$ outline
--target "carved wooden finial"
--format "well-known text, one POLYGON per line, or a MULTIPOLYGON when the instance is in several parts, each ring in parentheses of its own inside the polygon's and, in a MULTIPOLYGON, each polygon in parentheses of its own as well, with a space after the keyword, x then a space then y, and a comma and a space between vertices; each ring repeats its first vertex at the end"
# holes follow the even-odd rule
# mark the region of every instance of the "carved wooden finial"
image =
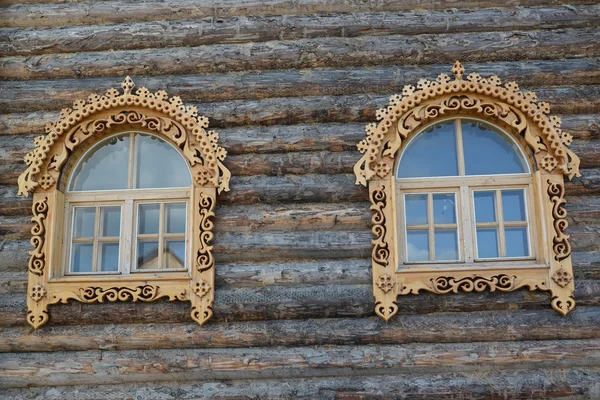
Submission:
POLYGON ((125 80, 123 81, 121 85, 124 91, 124 94, 131 94, 132 89, 134 88, 135 84, 131 78, 129 77, 131 76, 126 76, 125 80))
POLYGON ((456 78, 456 80, 461 80, 465 70, 462 64, 458 61, 456 61, 451 71, 454 75, 456 78))

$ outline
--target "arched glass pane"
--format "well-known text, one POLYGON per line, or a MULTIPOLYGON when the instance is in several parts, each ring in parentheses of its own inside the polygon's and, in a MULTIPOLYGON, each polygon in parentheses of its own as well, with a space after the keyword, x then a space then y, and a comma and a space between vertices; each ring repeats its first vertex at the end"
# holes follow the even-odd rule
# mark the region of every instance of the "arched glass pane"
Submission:
POLYGON ((458 169, 456 145, 455 123, 454 119, 435 124, 427 128, 419 134, 408 146, 404 151, 398 166, 397 177, 402 178, 448 176, 454 176, 458 175, 458 169))
POLYGON ((135 188, 188 187, 191 185, 191 176, 185 160, 171 145, 158 138, 152 136, 137 134, 135 138, 136 146, 135 152, 136 158, 135 188))
POLYGON ((462 137, 464 153, 465 169, 466 175, 512 174, 513 173, 524 173, 528 172, 527 164, 521 155, 517 145, 502 132, 491 125, 480 121, 470 120, 462 120, 462 137))
POLYGON ((128 189, 128 166, 130 139, 128 135, 124 135, 111 138, 107 141, 103 142, 94 150, 87 153, 75 170, 70 190, 75 191, 106 190, 128 189))

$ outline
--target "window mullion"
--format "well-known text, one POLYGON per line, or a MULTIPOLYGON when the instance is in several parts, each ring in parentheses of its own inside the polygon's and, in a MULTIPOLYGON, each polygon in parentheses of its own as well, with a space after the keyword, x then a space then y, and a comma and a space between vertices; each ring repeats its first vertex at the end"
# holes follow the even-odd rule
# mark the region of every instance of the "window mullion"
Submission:
POLYGON ((465 176, 465 170, 464 155, 463 148, 462 127, 462 123, 460 119, 456 119, 455 124, 456 145, 457 157, 458 167, 458 171, 460 176, 465 176))
POLYGON ((92 272, 98 272, 98 262, 101 257, 101 255, 98 250, 98 240, 100 233, 100 225, 101 221, 100 217, 101 211, 101 206, 96 206, 95 210, 94 235, 92 254, 93 254, 92 261, 92 272))
POLYGON ((470 263, 474 261, 476 248, 474 238, 475 227, 474 208, 472 208, 470 191, 468 186, 460 186, 460 198, 461 212, 460 221, 463 221, 459 225, 462 230, 462 250, 464 253, 465 262, 470 263))
POLYGON ((122 238, 121 242, 122 248, 122 274, 130 274, 132 269, 131 264, 136 261, 132 259, 135 253, 133 246, 137 246, 137 233, 133 227, 137 220, 134 216, 134 211, 133 200, 129 199, 124 201, 121 221, 122 227, 121 226, 122 238), (134 232, 136 232, 136 237, 134 237, 134 232))
POLYGON ((158 268, 164 268, 165 264, 164 259, 164 246, 165 214, 165 203, 161 201, 160 205, 159 218, 159 237, 158 242, 159 264, 158 268))
POLYGON ((502 201, 501 190, 495 190, 496 200, 496 211, 498 226, 498 237, 499 253, 499 257, 506 257, 506 247, 504 229, 504 222, 502 205, 502 201))
POLYGON ((435 260, 435 240, 434 235, 435 229, 434 225, 433 206, 433 194, 428 192, 427 205, 428 231, 429 233, 428 237, 429 241, 429 256, 430 260, 435 260))
POLYGON ((135 135, 132 131, 130 134, 130 147, 128 157, 128 188, 132 190, 135 186, 134 178, 135 160, 134 156, 135 156, 134 150, 135 148, 135 135))

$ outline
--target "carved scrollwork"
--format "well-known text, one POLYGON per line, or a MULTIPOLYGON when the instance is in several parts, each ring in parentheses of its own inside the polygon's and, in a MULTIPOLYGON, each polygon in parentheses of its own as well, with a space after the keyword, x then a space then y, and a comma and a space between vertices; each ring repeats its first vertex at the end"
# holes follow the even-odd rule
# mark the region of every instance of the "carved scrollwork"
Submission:
POLYGON ((500 274, 489 278, 480 277, 476 276, 472 277, 467 277, 460 279, 456 279, 452 277, 441 277, 430 279, 431 285, 430 291, 437 294, 456 293, 460 291, 467 292, 481 292, 485 290, 492 292, 496 290, 503 291, 510 291, 515 289, 516 276, 511 276, 504 274, 500 274))
POLYGON ((552 215, 554 220, 553 225, 555 233, 553 240, 553 249, 556 261, 562 261, 571 255, 571 247, 568 241, 570 236, 564 233, 568 226, 568 222, 566 218, 567 213, 565 207, 566 201, 564 198, 564 184, 553 182, 547 179, 548 187, 548 194, 552 203, 552 215))
POLYGON ((197 181, 200 186, 217 187, 219 192, 229 190, 230 173, 222 163, 226 156, 226 151, 218 144, 219 136, 215 131, 206 131, 208 124, 208 118, 199 115, 195 106, 185 106, 179 96, 169 98, 163 90, 152 94, 147 88, 140 88, 134 91, 135 84, 128 76, 122 84, 123 93, 111 88, 102 96, 91 94, 86 101, 76 101, 73 106, 62 110, 58 122, 46 124, 46 135, 34 139, 35 149, 24 157, 28 168, 18 177, 19 193, 26 196, 38 186, 46 190, 50 188, 60 180, 61 169, 72 151, 93 135, 102 133, 117 125, 127 124, 158 132, 172 141, 183 153, 190 165, 197 181), (112 114, 106 116, 106 110, 112 110, 112 114), (102 117, 95 117, 100 111, 102 117))
POLYGON ((48 197, 43 198, 32 205, 33 216, 31 220, 34 224, 31 230, 32 236, 30 240, 35 249, 29 252, 30 256, 28 266, 29 272, 39 276, 43 274, 46 262, 46 257, 44 253, 44 247, 46 231, 46 226, 45 226, 48 210, 48 197))
POLYGON ((200 241, 200 245, 197 252, 196 263, 196 267, 199 272, 202 272, 213 268, 214 264, 214 259, 212 253, 213 246, 210 244, 214 237, 213 231, 214 224, 211 219, 215 216, 214 211, 215 203, 215 199, 207 194, 201 193, 199 201, 200 217, 199 223, 200 241))
POLYGON ((390 250, 387 242, 386 241, 386 219, 384 211, 387 205, 387 197, 385 187, 380 187, 371 191, 370 195, 371 205, 372 203, 371 210, 373 211, 372 222, 373 225, 372 232, 376 237, 376 239, 372 240, 373 246, 372 255, 373 261, 383 267, 387 266, 389 262, 390 250))
POLYGON ((579 176, 579 158, 566 147, 573 138, 560 130, 560 117, 549 116, 550 108, 547 102, 538 102, 535 93, 521 91, 515 82, 510 82, 503 85, 497 76, 482 78, 478 73, 471 73, 463 80, 464 67, 457 61, 452 70, 455 80, 442 73, 434 82, 422 78, 415 87, 411 85, 405 86, 401 94, 391 96, 388 107, 377 110, 376 115, 378 122, 366 126, 366 138, 358 144, 359 151, 364 154, 354 167, 357 183, 364 185, 376 175, 380 178, 386 177, 390 171, 383 166, 390 165, 387 160, 393 159, 407 135, 427 123, 443 116, 464 112, 479 115, 487 119, 494 119, 504 123, 522 136, 535 153, 540 153, 540 167, 550 171, 559 168, 567 177, 579 176), (538 127, 535 134, 531 128, 532 124, 538 127))
POLYGON ((65 302, 70 299, 73 299, 83 303, 102 303, 106 301, 110 302, 125 301, 132 301, 151 302, 163 297, 169 297, 169 300, 185 300, 185 290, 183 289, 177 293, 166 291, 161 291, 159 285, 141 285, 136 287, 112 287, 108 288, 98 287, 92 287, 80 288, 78 293, 73 294, 60 297, 55 296, 54 302, 65 302))

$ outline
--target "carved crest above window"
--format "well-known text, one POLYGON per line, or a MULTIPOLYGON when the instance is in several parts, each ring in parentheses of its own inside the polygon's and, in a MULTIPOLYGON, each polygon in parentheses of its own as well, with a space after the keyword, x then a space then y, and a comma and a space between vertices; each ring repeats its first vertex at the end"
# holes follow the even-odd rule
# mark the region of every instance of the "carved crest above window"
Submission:
POLYGON ((34 247, 29 259, 28 322, 36 328, 49 321, 48 305, 74 300, 84 303, 126 301, 130 300, 148 302, 163 298, 192 302, 191 317, 201 325, 211 317, 214 298, 214 262, 211 244, 216 193, 229 190, 230 173, 223 164, 227 152, 218 144, 219 137, 215 131, 208 131, 208 118, 198 115, 195 106, 185 106, 179 97, 169 98, 163 90, 153 93, 145 88, 134 89, 134 82, 128 76, 122 84, 122 92, 112 88, 101 96, 93 94, 86 101, 76 101, 71 109, 63 109, 59 120, 46 126, 46 135, 35 138, 35 149, 24 157, 27 168, 18 178, 19 194, 27 196, 33 192, 32 243, 34 247))
POLYGON ((553 308, 564 315, 574 308, 574 287, 564 199, 564 177, 579 176, 579 158, 567 148, 573 137, 560 129, 560 117, 550 115, 550 105, 538 101, 534 92, 521 92, 515 81, 504 84, 495 76, 484 78, 475 72, 466 76, 462 65, 457 61, 451 70, 453 75, 441 74, 433 82, 422 78, 416 86, 406 85, 401 95, 392 96, 388 107, 377 111, 377 122, 366 126, 367 137, 357 145, 362 157, 355 166, 356 183, 369 187, 374 238, 372 255, 373 283, 377 314, 387 320, 398 312, 398 295, 418 294, 422 290, 437 294, 491 290, 506 292, 524 287, 551 292, 553 308))

